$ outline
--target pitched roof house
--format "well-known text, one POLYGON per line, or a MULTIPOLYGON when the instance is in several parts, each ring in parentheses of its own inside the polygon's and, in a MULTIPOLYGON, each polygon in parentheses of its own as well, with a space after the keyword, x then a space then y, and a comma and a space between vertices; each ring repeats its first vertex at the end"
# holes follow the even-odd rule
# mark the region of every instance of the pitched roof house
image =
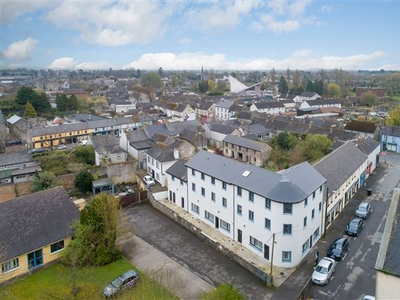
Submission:
POLYGON ((55 260, 59 258, 60 252, 67 246, 70 241, 71 235, 71 226, 74 221, 79 219, 79 209, 72 201, 67 192, 62 187, 58 187, 43 191, 19 197, 15 199, 0 203, 0 245, 1 253, 0 257, 1 269, 0 283, 21 275, 25 274, 34 269, 55 260))

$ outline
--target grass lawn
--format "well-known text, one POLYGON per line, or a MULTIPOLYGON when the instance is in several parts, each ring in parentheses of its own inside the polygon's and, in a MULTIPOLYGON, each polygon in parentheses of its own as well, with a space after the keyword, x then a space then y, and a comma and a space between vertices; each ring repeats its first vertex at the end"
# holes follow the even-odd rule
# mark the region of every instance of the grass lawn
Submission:
POLYGON ((390 96, 391 100, 396 101, 400 101, 400 95, 396 95, 394 96, 390 96))
MULTIPOLYGON (((10 284, 0 289, 0 299, 4 300, 11 299, 15 300, 26 299, 74 299, 72 293, 73 278, 71 269, 66 268, 60 264, 56 264, 10 284)), ((91 267, 79 269, 76 276, 76 283, 78 291, 76 299, 103 299, 102 292, 104 287, 116 277, 128 270, 135 269, 128 261, 122 259, 118 261, 103 267, 91 267)), ((122 300, 133 299, 141 299, 145 300, 160 299, 178 299, 143 273, 139 271, 141 278, 140 284, 133 288, 124 292, 117 298, 122 300)))

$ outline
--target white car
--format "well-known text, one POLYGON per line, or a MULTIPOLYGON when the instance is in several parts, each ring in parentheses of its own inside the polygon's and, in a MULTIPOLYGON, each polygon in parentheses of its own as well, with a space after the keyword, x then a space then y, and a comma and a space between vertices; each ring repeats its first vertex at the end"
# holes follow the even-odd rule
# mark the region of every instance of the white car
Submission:
POLYGON ((151 186, 155 185, 155 181, 154 181, 153 177, 149 176, 151 175, 147 175, 143 177, 143 180, 146 185, 147 186, 151 186))
POLYGON ((325 257, 321 259, 321 260, 315 268, 311 278, 312 282, 318 285, 326 285, 329 281, 333 274, 334 273, 337 262, 333 259, 328 257, 325 257))

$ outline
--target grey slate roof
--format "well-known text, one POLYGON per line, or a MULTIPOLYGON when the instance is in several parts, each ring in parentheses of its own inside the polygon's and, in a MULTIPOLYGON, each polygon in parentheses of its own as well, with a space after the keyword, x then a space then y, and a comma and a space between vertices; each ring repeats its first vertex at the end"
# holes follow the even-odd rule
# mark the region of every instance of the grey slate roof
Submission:
POLYGON ((7 166, 15 164, 24 163, 25 163, 33 161, 32 156, 30 153, 24 152, 15 152, 11 153, 4 153, 0 154, 0 166, 7 166))
POLYGON ((305 162, 280 173, 275 173, 259 167, 249 164, 242 163, 228 158, 201 150, 191 159, 186 164, 187 167, 192 168, 229 184, 233 184, 253 192, 258 195, 265 197, 277 202, 284 203, 294 203, 301 202, 321 185, 325 182, 325 178, 314 169, 309 163, 305 162), (241 175, 246 171, 250 172, 247 177, 241 175))
POLYGON ((382 135, 391 136, 400 137, 400 126, 385 126, 382 130, 382 135))
POLYGON ((273 102, 272 101, 268 102, 254 103, 254 104, 257 108, 258 109, 278 108, 280 107, 283 108, 285 107, 283 103, 281 102, 273 102))
POLYGON ((185 182, 187 182, 187 170, 185 165, 187 162, 187 160, 183 159, 178 159, 172 166, 167 169, 166 173, 167 173, 175 177, 184 181, 185 182))
POLYGON ((199 126, 199 130, 202 131, 203 131, 203 127, 202 129, 201 124, 198 120, 190 120, 192 121, 178 122, 174 122, 168 123, 167 127, 172 134, 173 135, 181 134, 185 129, 188 129, 192 131, 197 131, 199 126))
POLYGON ((343 100, 339 99, 323 98, 319 98, 315 100, 305 100, 310 106, 321 105, 325 105, 329 104, 330 105, 341 104, 343 100))
POLYGON ((168 136, 172 135, 172 134, 165 124, 155 124, 153 125, 149 125, 144 128, 145 131, 147 135, 151 138, 152 138, 155 133, 156 133, 168 136))
POLYGON ((364 138, 353 141, 356 146, 364 153, 368 155, 378 148, 380 147, 380 142, 368 137, 364 138))
POLYGON ((210 130, 224 134, 232 134, 235 129, 234 127, 221 123, 210 123, 206 124, 210 129, 210 130))
POLYGON ((235 136, 233 135, 227 135, 223 140, 223 142, 231 143, 235 145, 236 145, 250 149, 257 151, 262 151, 265 146, 266 146, 265 143, 263 143, 249 139, 235 136))
POLYGON ((182 141, 176 140, 178 141, 174 141, 171 145, 160 144, 160 143, 155 145, 151 148, 147 150, 146 154, 158 161, 162 163, 163 162, 169 162, 174 161, 176 160, 174 156, 174 148, 177 148, 182 141))
POLYGON ((58 187, 47 190, 19 197, 15 199, 0 203, 0 242, 4 249, 2 249, 2 262, 63 239, 70 235, 72 222, 79 218, 79 212, 77 207, 71 200, 67 192, 62 187, 58 187))
POLYGON ((333 191, 337 191, 360 166, 366 161, 367 157, 363 152, 350 141, 348 141, 343 145, 335 150, 331 153, 323 158, 315 164, 314 163, 314 168, 327 179, 327 186, 329 194, 328 195, 332 194, 333 191))

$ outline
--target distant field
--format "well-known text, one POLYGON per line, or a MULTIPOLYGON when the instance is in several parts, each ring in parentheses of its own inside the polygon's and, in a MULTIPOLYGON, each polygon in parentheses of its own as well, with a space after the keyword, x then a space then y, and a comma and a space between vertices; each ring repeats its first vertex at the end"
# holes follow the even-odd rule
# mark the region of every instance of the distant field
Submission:
POLYGON ((390 98, 395 101, 400 101, 400 95, 395 95, 397 96, 391 96, 390 98))
MULTIPOLYGON (((19 280, 0 289, 0 299, 5 300, 40 299, 74 299, 71 293, 73 282, 73 272, 59 263, 48 268, 39 271, 25 278, 19 280)), ((114 263, 101 267, 81 268, 76 275, 76 288, 79 290, 76 299, 104 299, 102 295, 103 288, 116 277, 128 270, 135 269, 128 261, 122 259, 114 263)), ((141 299, 145 300, 160 299, 173 300, 177 299, 173 295, 144 274, 139 271, 141 277, 141 281, 139 285, 123 293, 118 299, 126 300, 129 299, 141 299)))

